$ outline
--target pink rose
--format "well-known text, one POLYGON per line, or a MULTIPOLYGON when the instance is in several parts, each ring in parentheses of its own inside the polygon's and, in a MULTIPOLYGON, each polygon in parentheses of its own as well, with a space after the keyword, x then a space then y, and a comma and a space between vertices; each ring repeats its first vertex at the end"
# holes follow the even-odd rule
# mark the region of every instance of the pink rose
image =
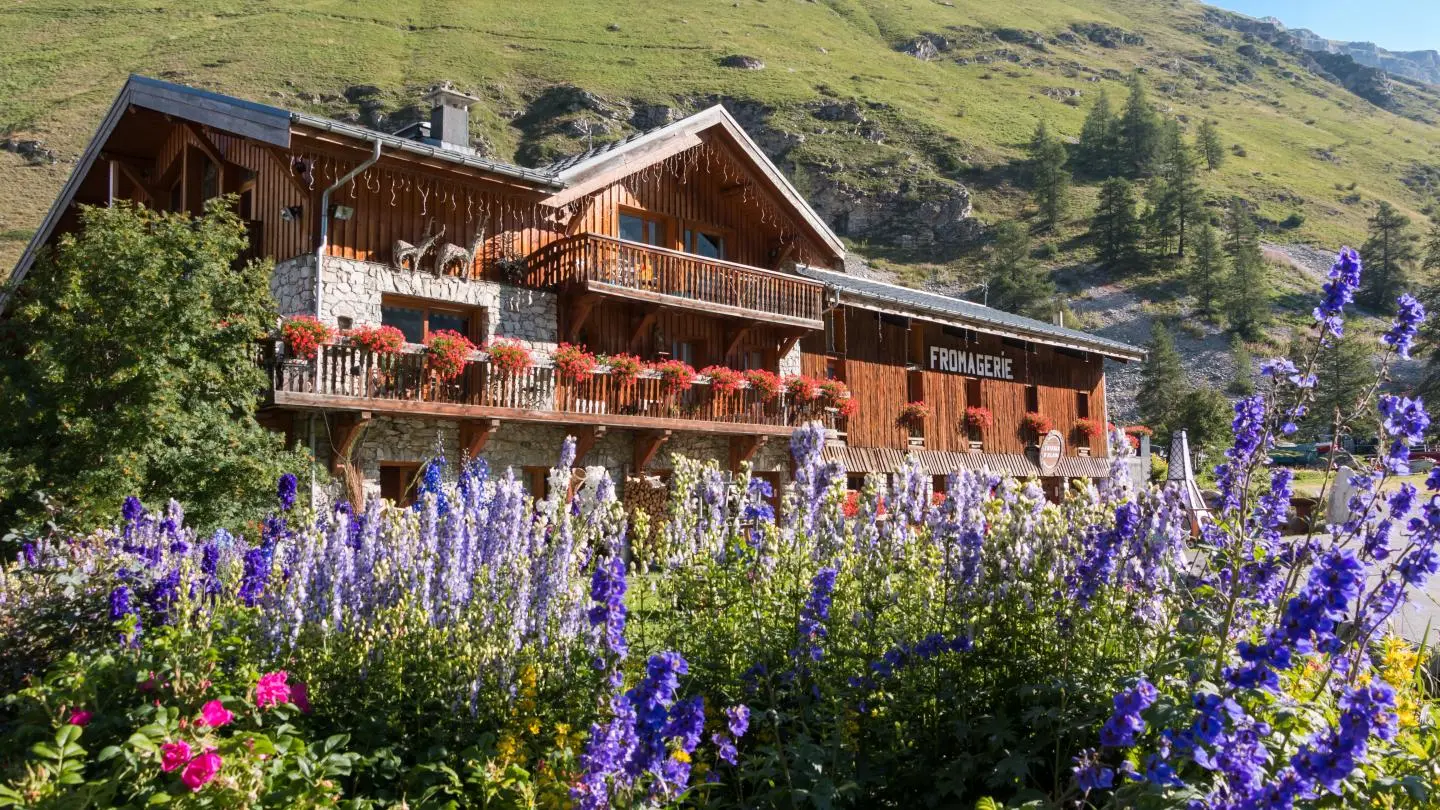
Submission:
POLYGON ((209 701, 202 707, 197 725, 219 728, 232 722, 234 718, 234 714, 225 708, 219 699, 209 701))
POLYGON ((256 687, 256 703, 258 707, 264 708, 287 702, 291 700, 291 688, 286 682, 289 674, 284 670, 265 674, 259 680, 256 687))
POLYGON ((172 772, 182 767, 188 763, 191 757, 191 749, 187 742, 181 741, 164 743, 161 747, 163 772, 172 772))
POLYGON ((222 765, 222 759, 213 748, 206 751, 190 760, 185 767, 181 777, 182 782, 193 791, 197 791, 214 777, 222 765))
POLYGON ((308 699, 308 685, 304 682, 297 682, 291 686, 291 702, 305 714, 311 713, 311 705, 308 699))
POLYGON ((68 720, 68 724, 84 727, 90 722, 93 716, 91 712, 77 709, 72 711, 68 720))

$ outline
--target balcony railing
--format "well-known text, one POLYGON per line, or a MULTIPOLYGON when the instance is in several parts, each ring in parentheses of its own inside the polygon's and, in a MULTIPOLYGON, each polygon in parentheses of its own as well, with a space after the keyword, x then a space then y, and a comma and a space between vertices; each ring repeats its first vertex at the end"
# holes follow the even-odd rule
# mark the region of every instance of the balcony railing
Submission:
POLYGON ((780 317, 799 325, 818 327, 823 313, 824 285, 807 279, 753 267, 594 234, 581 234, 561 239, 534 253, 528 262, 527 283, 543 287, 559 287, 568 284, 604 284, 622 296, 626 290, 645 295, 685 299, 704 305, 780 317))
POLYGON ((273 399, 290 405, 343 406, 377 410, 423 410, 424 404, 474 407, 476 417, 554 419, 553 414, 575 415, 574 421, 596 424, 636 425, 635 419, 737 424, 789 428, 816 420, 833 430, 844 432, 844 419, 836 410, 811 403, 795 408, 782 393, 768 400, 750 386, 722 394, 706 381, 697 380, 687 390, 673 390, 658 375, 648 371, 627 382, 603 369, 580 382, 566 379, 552 366, 534 366, 518 375, 497 371, 483 354, 467 362, 460 376, 445 381, 430 372, 423 351, 381 356, 356 346, 341 343, 320 346, 314 359, 285 359, 277 342, 267 341, 261 345, 256 359, 268 376, 273 399))

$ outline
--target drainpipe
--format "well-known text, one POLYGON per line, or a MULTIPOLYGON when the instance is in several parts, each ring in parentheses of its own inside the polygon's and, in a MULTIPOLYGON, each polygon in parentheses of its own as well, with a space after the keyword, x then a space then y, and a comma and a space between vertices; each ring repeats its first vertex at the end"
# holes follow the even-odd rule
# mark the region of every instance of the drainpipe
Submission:
POLYGON ((328 234, 330 217, 329 204, 331 193, 347 184, 362 172, 376 163, 381 155, 381 143, 377 138, 373 143, 372 156, 326 188, 322 194, 320 205, 319 235, 316 253, 315 307, 317 319, 321 319, 323 294, 323 262, 328 246, 328 234))

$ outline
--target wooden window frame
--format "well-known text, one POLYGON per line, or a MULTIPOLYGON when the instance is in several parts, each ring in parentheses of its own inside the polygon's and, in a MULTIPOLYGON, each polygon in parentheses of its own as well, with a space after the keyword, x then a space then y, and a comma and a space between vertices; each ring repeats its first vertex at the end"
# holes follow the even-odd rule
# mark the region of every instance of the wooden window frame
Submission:
POLYGON ((1028 412, 1038 412, 1040 407, 1039 385, 1027 385, 1025 388, 1025 410, 1028 412))
POLYGON ((486 307, 454 303, 411 296, 383 294, 381 298, 382 318, 383 324, 383 307, 390 306, 399 308, 418 309, 423 312, 423 333, 422 340, 428 339, 431 334, 430 321, 432 311, 469 316, 469 328, 466 337, 477 344, 483 341, 487 325, 486 320, 488 313, 486 307))
POLYGON ((1088 392, 1078 391, 1076 394, 1076 414, 1077 418, 1090 418, 1090 396, 1088 392))
MULTIPOLYGON (((675 249, 681 237, 676 235, 677 227, 677 219, 665 214, 631 206, 622 205, 617 207, 615 215, 614 230, 616 237, 628 242, 621 237, 620 219, 623 214, 654 222, 657 226, 659 244, 649 246, 671 249, 675 249)), ((633 244, 650 245, 645 242, 633 242, 633 244)))

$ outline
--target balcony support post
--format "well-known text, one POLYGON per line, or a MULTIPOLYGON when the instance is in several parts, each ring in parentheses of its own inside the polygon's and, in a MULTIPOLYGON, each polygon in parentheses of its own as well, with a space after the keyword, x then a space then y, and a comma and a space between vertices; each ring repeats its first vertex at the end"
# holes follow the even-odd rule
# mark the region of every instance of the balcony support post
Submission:
POLYGON ((655 323, 660 312, 660 307, 651 307, 633 331, 628 344, 630 354, 640 354, 643 339, 655 323))
POLYGON ((803 332, 797 332, 783 337, 776 357, 777 361, 782 359, 790 353, 802 338, 804 334, 803 332))
POLYGON ((729 443, 729 469, 733 472, 739 472, 743 463, 751 460, 754 456, 768 441, 770 437, 763 435, 752 435, 748 436, 732 436, 729 443))
POLYGON ((500 419, 482 419, 462 422, 460 426, 460 443, 466 460, 477 458, 497 431, 501 423, 500 419))
POLYGON ((571 433, 576 439, 575 465, 582 466, 583 461, 598 441, 606 435, 608 428, 603 425, 584 425, 577 428, 571 433))
POLYGON ((658 452, 660 448, 672 436, 672 431, 668 430, 640 431, 635 437, 633 467, 633 472, 638 475, 645 469, 658 452))
POLYGON ((740 344, 751 332, 759 323, 758 321, 747 321, 735 325, 732 330, 727 330, 727 339, 725 349, 721 358, 728 358, 733 354, 740 344))
POLYGON ((567 326, 567 338, 570 343, 577 343, 580 334, 589 317, 602 297, 594 293, 588 293, 573 297, 566 309, 569 322, 567 326))

